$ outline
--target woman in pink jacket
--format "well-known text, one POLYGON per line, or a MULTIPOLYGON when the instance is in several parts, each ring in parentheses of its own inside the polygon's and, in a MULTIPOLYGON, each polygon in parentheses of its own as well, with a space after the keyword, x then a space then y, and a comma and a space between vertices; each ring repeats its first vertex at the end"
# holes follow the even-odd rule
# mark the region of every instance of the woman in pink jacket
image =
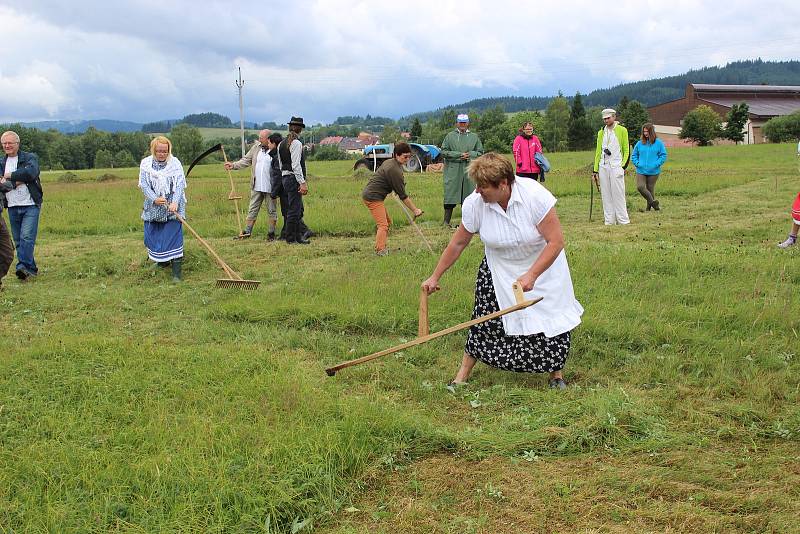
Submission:
POLYGON ((531 178, 535 180, 546 181, 537 164, 534 157, 537 152, 542 152, 542 146, 538 137, 533 134, 533 124, 530 122, 525 122, 519 131, 519 135, 514 140, 512 149, 516 164, 515 171, 516 176, 531 178))

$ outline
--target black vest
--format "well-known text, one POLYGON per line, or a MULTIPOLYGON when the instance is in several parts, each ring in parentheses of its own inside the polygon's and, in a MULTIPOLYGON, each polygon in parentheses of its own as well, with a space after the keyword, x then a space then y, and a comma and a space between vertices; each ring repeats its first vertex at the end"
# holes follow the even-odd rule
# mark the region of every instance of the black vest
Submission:
MULTIPOLYGON (((282 171, 293 171, 289 146, 290 147, 289 143, 287 143, 288 139, 284 139, 278 146, 278 152, 282 171)), ((305 150, 301 150, 301 159, 300 163, 304 178, 307 178, 305 159, 305 150)))

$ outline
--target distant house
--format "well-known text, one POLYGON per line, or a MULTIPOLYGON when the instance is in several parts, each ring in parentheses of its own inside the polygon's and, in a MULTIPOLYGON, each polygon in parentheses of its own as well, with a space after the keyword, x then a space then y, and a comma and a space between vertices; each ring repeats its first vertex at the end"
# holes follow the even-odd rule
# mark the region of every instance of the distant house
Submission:
POLYGON ((378 144, 379 142, 379 137, 373 133, 361 131, 356 138, 362 141, 367 145, 378 144))
POLYGON ((679 139, 678 135, 685 115, 700 105, 708 105, 724 118, 734 104, 745 102, 749 108, 749 119, 743 131, 745 135, 744 143, 749 144, 762 143, 766 141, 762 131, 764 123, 771 118, 790 114, 800 109, 800 86, 740 85, 688 84, 683 98, 671 101, 647 108, 658 135, 668 146, 687 145, 691 143, 679 139))
POLYGON ((358 138, 354 137, 345 137, 340 141, 339 145, 339 149, 348 153, 349 154, 361 154, 364 147, 370 144, 374 144, 358 138))
POLYGON ((322 139, 319 143, 320 146, 333 145, 339 145, 344 138, 341 136, 329 136, 322 139))

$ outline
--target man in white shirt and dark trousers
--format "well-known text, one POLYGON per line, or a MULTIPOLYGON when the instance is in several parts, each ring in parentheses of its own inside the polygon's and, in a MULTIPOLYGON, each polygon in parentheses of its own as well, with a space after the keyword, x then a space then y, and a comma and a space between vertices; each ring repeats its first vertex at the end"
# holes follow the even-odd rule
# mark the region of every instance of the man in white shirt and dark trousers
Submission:
POLYGON ((301 117, 291 117, 288 126, 288 134, 278 147, 278 156, 282 177, 282 183, 287 199, 287 206, 285 219, 287 244, 308 244, 311 242, 304 236, 301 223, 304 213, 303 201, 302 197, 308 193, 308 186, 306 181, 305 158, 302 143, 298 138, 305 125, 301 117))
POLYGON ((16 276, 22 281, 35 277, 38 273, 38 268, 34 259, 34 249, 43 194, 39 174, 38 157, 33 153, 19 151, 20 139, 18 134, 12 131, 7 131, 0 135, 0 140, 4 154, 0 161, 0 183, 9 184, 13 187, 0 199, 8 209, 9 220, 17 254, 16 276))
POLYGON ((269 219, 268 241, 274 241, 277 221, 277 209, 275 199, 271 197, 272 192, 270 170, 272 158, 269 154, 268 139, 270 135, 270 130, 264 129, 259 132, 258 142, 239 160, 235 162, 228 162, 224 164, 227 170, 237 170, 251 166, 251 193, 248 213, 246 221, 246 228, 236 239, 249 238, 261 207, 262 203, 266 201, 269 219))
POLYGON ((596 150, 592 176, 595 183, 599 185, 602 200, 604 215, 604 221, 606 225, 622 224, 630 224, 626 204, 624 170, 630 155, 630 149, 627 129, 616 121, 616 111, 609 108, 602 111, 602 115, 605 125, 597 134, 596 150))

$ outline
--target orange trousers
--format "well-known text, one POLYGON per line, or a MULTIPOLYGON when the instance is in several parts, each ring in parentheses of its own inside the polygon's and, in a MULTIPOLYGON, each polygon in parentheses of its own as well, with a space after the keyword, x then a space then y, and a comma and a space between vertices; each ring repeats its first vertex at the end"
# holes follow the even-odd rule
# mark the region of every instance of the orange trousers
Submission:
POLYGON ((387 244, 389 228, 392 223, 392 221, 386 209, 383 201, 368 201, 362 199, 376 223, 377 229, 376 234, 375 249, 376 253, 387 248, 387 244))

